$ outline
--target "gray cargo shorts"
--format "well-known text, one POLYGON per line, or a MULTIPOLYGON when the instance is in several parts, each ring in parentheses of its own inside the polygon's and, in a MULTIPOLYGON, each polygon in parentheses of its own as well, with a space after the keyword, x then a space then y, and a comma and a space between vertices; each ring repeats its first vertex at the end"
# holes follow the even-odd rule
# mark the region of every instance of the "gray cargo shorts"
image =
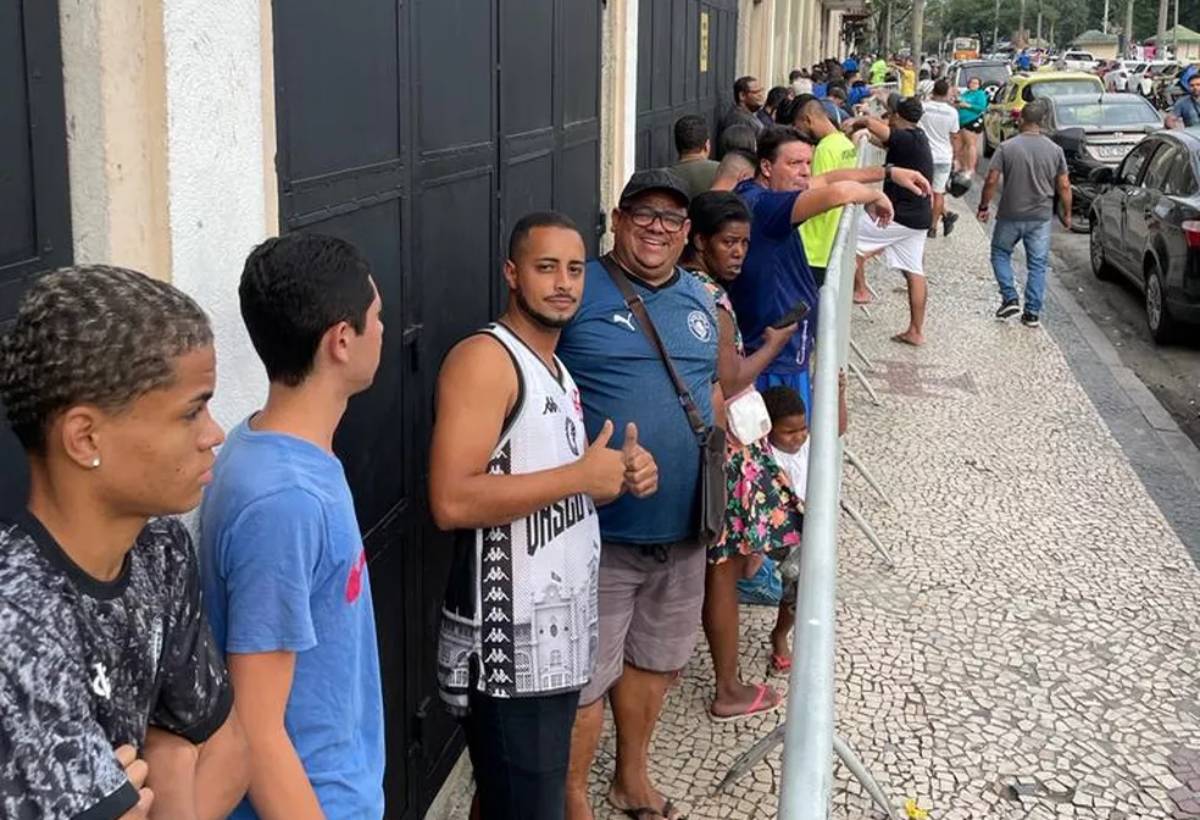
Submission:
POLYGON ((632 545, 605 542, 602 547, 598 576, 599 641, 592 677, 581 693, 580 706, 586 706, 602 698, 621 676, 625 663, 647 671, 669 673, 681 670, 689 660, 696 645, 705 590, 706 550, 696 542, 680 542, 662 545, 632 545))

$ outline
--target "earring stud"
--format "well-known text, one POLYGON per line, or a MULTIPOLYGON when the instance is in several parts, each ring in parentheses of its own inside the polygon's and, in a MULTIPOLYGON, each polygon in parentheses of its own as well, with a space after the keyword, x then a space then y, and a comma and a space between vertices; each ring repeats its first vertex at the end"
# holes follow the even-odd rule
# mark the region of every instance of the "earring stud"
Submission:
POLYGON ((101 464, 101 460, 99 456, 97 456, 91 461, 90 467, 93 469, 99 468, 101 464))

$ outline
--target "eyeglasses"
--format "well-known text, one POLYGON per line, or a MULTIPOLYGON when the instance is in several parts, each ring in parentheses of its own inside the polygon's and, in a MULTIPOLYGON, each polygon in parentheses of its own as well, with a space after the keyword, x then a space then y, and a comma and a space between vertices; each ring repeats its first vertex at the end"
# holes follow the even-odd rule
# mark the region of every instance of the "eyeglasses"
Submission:
POLYGON ((644 206, 631 208, 622 208, 621 210, 629 215, 634 224, 639 227, 647 228, 651 227, 657 218, 664 230, 670 233, 675 233, 681 230, 687 219, 687 215, 682 215, 677 212, 659 210, 644 206))

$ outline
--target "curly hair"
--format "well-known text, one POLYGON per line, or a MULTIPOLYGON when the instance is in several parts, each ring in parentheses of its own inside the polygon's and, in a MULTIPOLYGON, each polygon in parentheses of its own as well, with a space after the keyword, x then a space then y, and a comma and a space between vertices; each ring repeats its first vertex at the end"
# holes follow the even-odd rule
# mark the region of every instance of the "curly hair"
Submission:
POLYGON ((148 392, 172 383, 175 358, 213 343, 213 333, 207 316, 195 301, 171 285, 127 269, 100 265, 87 265, 61 269, 41 277, 23 296, 13 327, 0 341, 0 401, 5 407, 9 424, 27 451, 44 452, 47 428, 57 415, 72 406, 85 403, 116 411, 148 392))

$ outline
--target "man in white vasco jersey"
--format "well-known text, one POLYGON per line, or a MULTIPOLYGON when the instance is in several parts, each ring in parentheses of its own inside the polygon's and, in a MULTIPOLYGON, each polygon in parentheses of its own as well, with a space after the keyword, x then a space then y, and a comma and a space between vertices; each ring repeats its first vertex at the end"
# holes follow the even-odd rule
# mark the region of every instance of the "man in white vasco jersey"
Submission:
POLYGON ((611 421, 588 446, 579 393, 570 374, 554 354, 561 328, 575 315, 584 288, 585 246, 575 223, 561 214, 545 212, 526 215, 512 230, 504 273, 511 297, 499 321, 462 341, 448 354, 439 375, 430 469, 430 503, 438 527, 457 532, 455 557, 443 608, 438 667, 440 692, 450 711, 462 715, 476 780, 478 808, 484 820, 563 817, 571 734, 581 689, 591 676, 598 639, 597 586, 601 540, 595 507, 628 492, 642 498, 657 490, 657 467, 651 455, 637 444, 637 428, 628 424, 623 450, 610 449, 611 421))

